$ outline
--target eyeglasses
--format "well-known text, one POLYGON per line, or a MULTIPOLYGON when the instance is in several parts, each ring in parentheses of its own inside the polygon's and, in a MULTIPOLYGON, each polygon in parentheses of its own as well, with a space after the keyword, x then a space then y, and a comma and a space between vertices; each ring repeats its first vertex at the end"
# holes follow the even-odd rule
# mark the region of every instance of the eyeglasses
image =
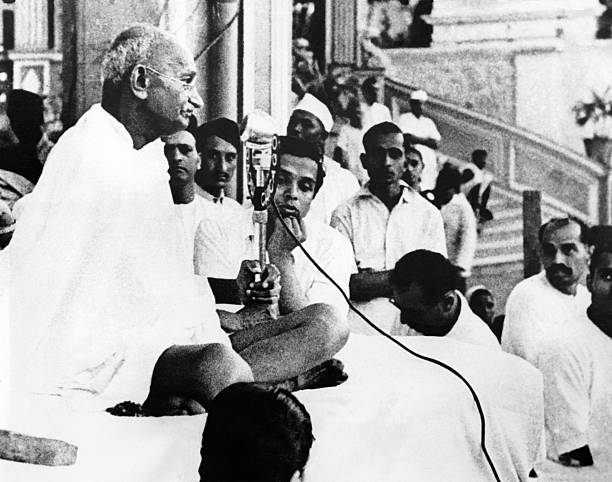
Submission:
POLYGON ((189 82, 164 74, 148 66, 144 66, 144 68, 158 77, 167 79, 175 82, 181 85, 184 91, 187 92, 195 91, 196 85, 193 79, 189 82))

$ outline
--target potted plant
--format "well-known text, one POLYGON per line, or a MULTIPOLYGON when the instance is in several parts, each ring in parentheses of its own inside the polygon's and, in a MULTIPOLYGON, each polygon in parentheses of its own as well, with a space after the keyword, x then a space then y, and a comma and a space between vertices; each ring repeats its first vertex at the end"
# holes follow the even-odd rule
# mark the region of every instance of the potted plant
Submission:
POLYGON ((609 165, 612 158, 612 91, 610 86, 601 95, 592 89, 588 99, 578 102, 574 105, 573 110, 577 124, 585 129, 584 142, 587 156, 609 165))

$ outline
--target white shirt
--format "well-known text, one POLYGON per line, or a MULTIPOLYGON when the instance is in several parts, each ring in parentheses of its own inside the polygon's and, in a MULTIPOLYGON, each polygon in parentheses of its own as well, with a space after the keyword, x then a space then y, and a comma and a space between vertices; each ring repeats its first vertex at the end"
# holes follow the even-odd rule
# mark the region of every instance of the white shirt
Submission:
POLYGON ((443 218, 448 258, 453 264, 462 268, 464 277, 470 276, 477 245, 477 224, 475 216, 471 206, 463 193, 459 193, 454 195, 450 202, 445 205, 441 209, 441 214, 443 218))
MULTIPOLYGON (((446 255, 446 244, 442 219, 439 211, 431 204, 406 184, 402 182, 403 190, 398 204, 390 211, 379 198, 372 194, 367 185, 348 201, 337 208, 332 217, 331 225, 338 230, 350 240, 355 261, 358 269, 371 269, 375 271, 390 270, 404 254, 419 249, 425 249, 446 255)), ((376 298, 366 302, 355 302, 356 306, 373 322, 394 334, 402 332, 399 322, 399 311, 385 298, 376 298)), ((352 311, 349 315, 349 323, 351 330, 360 333, 375 334, 374 330, 368 326, 352 311)))
MULTIPOLYGON (((434 122, 429 118, 422 115, 418 118, 411 112, 407 112, 399 117, 398 124, 403 133, 409 133, 416 136, 430 138, 440 142, 441 136, 434 122)), ((435 150, 421 144, 416 144, 415 147, 421 154, 423 159, 424 167, 421 177, 421 191, 434 189, 438 173, 438 167, 435 150)))
POLYGON ((574 328, 551 341, 542 355, 540 367, 544 380, 544 392, 547 451, 549 457, 556 460, 560 454, 588 445, 592 451, 595 465, 602 462, 598 457, 606 457, 608 462, 612 461, 610 449, 612 442, 612 340, 593 323, 584 313, 574 328))
POLYGON ((445 336, 459 341, 493 348, 499 350, 501 349, 499 342, 491 330, 484 321, 472 312, 466 299, 460 292, 456 291, 460 302, 460 311, 459 316, 454 326, 445 336))
POLYGON ((325 155, 323 163, 326 173, 322 186, 316 195, 312 202, 307 218, 325 224, 329 224, 333 212, 336 207, 354 195, 359 189, 359 183, 355 175, 346 169, 342 168, 338 163, 326 156, 325 155))
MULTIPOLYGON (((234 279, 238 274, 242 260, 249 259, 258 259, 258 250, 255 232, 256 227, 250 218, 241 217, 241 220, 236 218, 231 220, 207 219, 201 223, 197 234, 194 260, 196 273, 213 278, 234 279)), ((350 275, 356 271, 350 244, 345 238, 332 228, 307 218, 304 220, 307 239, 303 243, 304 247, 324 270, 337 282, 348 296, 350 275)), ((309 303, 329 303, 346 316, 348 309, 346 302, 335 286, 317 270, 306 257, 300 248, 296 247, 292 252, 295 262, 294 266, 297 279, 309 303)))
POLYGON ((385 105, 375 101, 372 105, 368 105, 366 102, 361 103, 362 118, 363 134, 371 127, 383 122, 392 120, 390 111, 385 105))
POLYGON ((567 295, 554 288, 547 279, 544 270, 538 274, 522 281, 511 291, 506 304, 506 314, 502 336, 501 345, 504 350, 523 358, 539 368, 539 358, 543 349, 559 332, 569 329, 583 320, 583 314, 590 304, 590 296, 585 286, 577 285, 577 295, 567 295))
POLYGON ((42 393, 85 394, 101 398, 141 400, 147 396, 154 364, 164 350, 174 344, 207 343, 215 341, 230 342, 221 330, 209 287, 195 281, 191 256, 168 187, 167 163, 161 141, 155 141, 137 151, 126 128, 99 105, 94 105, 63 135, 49 155, 44 171, 19 221, 19 228, 10 245, 10 304, 12 379, 15 388, 42 393))

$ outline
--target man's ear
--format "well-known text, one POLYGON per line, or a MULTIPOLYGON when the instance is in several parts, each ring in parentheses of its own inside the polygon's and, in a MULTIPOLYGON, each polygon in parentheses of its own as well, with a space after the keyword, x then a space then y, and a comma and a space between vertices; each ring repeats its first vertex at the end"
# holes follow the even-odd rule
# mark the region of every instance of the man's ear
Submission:
POLYGON ((367 158, 365 153, 361 153, 360 156, 361 163, 363 167, 363 168, 367 170, 367 158))
POLYGON ((197 160, 198 158, 196 165, 196 171, 200 170, 201 169, 201 165, 202 161, 201 155, 198 151, 197 154, 197 160))
POLYGON ((444 313, 448 313, 452 312, 456 302, 456 295, 454 291, 447 291, 449 292, 445 293, 441 302, 441 305, 444 313))
POLYGON ((133 95, 142 100, 146 99, 148 95, 147 89, 149 85, 149 80, 147 76, 145 67, 141 65, 137 65, 132 71, 129 79, 130 81, 130 90, 132 91, 133 95))

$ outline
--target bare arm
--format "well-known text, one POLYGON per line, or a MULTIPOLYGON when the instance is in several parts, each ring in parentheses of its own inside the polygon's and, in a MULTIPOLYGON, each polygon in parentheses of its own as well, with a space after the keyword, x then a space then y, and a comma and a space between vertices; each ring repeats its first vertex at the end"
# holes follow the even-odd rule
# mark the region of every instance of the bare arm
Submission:
POLYGON ((436 139, 429 137, 422 137, 414 135, 409 133, 405 133, 404 135, 408 140, 411 144, 421 144, 426 146, 432 149, 438 149, 438 142, 436 139))
MULTIPOLYGON (((280 315, 288 314, 299 310, 305 307, 309 304, 305 293, 300 284, 295 272, 294 258, 291 252, 297 245, 281 223, 279 219, 275 219, 274 230, 268 241, 268 251, 271 263, 278 268, 283 285, 280 293, 279 306, 280 315)), ((306 240, 306 231, 302 220, 295 217, 286 217, 285 221, 301 243, 306 240)))
POLYGON ((365 270, 351 275, 349 287, 350 289, 350 299, 357 301, 366 301, 380 297, 392 297, 392 289, 389 279, 391 270, 377 271, 365 270))

